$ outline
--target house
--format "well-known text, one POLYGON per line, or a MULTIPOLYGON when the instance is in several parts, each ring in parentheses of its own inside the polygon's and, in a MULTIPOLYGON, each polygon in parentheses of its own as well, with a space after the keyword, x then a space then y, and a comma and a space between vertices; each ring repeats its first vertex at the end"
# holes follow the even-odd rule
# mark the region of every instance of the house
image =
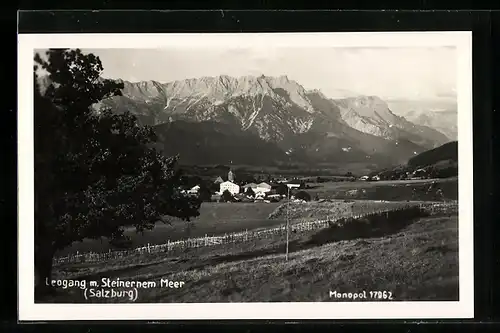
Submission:
POLYGON ((199 190, 200 190, 200 186, 198 185, 195 186, 187 191, 187 194, 194 195, 198 194, 199 190))
POLYGON ((364 181, 365 181, 369 180, 369 176, 363 176, 358 179, 364 181))
POLYGON ((412 175, 414 177, 424 177, 428 174, 427 173, 425 169, 418 169, 414 171, 412 175))
POLYGON ((222 176, 221 178, 220 176, 216 178, 214 182, 215 184, 219 184, 224 182, 224 179, 223 181, 222 176))
POLYGON ((375 176, 374 176, 370 179, 373 181, 379 181, 380 179, 381 178, 377 175, 375 176))
POLYGON ((268 195, 267 198, 268 199, 272 202, 279 202, 281 199, 281 195, 277 194, 272 194, 274 195, 268 195))
POLYGON ((255 199, 259 199, 263 200, 266 196, 267 195, 263 192, 257 192, 255 196, 255 199))
POLYGON ((249 188, 252 188, 253 191, 256 187, 257 188, 258 185, 254 183, 250 183, 243 186, 243 187, 245 191, 249 188))
POLYGON ((256 185, 256 188, 251 188, 253 189, 255 193, 266 193, 271 191, 271 185, 268 184, 264 182, 263 182, 256 185))
POLYGON ((220 194, 225 193, 223 192, 227 190, 233 195, 238 194, 240 191, 240 186, 230 181, 226 181, 222 183, 221 182, 219 192, 220 194))

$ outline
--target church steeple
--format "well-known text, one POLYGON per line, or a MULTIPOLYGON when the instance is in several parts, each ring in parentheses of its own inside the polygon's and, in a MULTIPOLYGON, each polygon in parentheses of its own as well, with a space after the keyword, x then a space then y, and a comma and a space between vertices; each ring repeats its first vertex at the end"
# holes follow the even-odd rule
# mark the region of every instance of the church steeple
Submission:
POLYGON ((232 166, 233 162, 231 159, 230 164, 228 175, 228 181, 233 182, 234 182, 235 178, 235 176, 232 170, 232 166))

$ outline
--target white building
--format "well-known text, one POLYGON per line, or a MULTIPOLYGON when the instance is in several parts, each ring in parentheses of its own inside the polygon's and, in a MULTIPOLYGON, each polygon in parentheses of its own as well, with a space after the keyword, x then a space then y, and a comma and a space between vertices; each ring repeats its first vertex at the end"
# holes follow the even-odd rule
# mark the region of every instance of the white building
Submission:
POLYGON ((259 199, 263 200, 266 196, 264 192, 257 192, 255 196, 255 199, 259 199))
POLYGON ((271 185, 268 184, 264 182, 261 183, 256 185, 255 189, 254 187, 253 189, 255 193, 266 193, 271 191, 271 185))
POLYGON ((227 190, 233 195, 238 194, 240 191, 240 186, 237 185, 230 181, 227 181, 220 184, 220 188, 219 193, 222 194, 223 194, 225 190, 227 190))
POLYGON ((253 183, 250 183, 243 186, 243 187, 246 191, 248 188, 252 188, 252 190, 255 190, 257 188, 257 184, 253 183))
POLYGON ((199 190, 200 190, 200 186, 198 185, 195 186, 186 192, 189 194, 193 194, 192 195, 198 194, 199 190))

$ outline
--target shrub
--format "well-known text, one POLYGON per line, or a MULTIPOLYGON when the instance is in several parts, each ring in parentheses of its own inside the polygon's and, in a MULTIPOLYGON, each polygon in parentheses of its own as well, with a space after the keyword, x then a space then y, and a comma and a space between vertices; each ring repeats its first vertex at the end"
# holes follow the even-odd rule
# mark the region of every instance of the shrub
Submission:
POLYGON ((299 191, 296 195, 295 193, 295 198, 298 199, 307 201, 311 201, 311 197, 310 194, 304 191, 299 191))
POLYGON ((112 248, 119 249, 128 249, 132 248, 133 244, 131 237, 123 235, 123 236, 120 237, 115 239, 111 239, 109 242, 109 243, 112 248))

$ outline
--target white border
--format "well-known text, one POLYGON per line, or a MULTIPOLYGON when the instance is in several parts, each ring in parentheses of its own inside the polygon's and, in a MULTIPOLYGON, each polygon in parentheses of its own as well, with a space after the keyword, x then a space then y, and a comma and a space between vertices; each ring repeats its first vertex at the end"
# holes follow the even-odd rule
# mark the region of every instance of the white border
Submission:
POLYGON ((373 33, 334 33, 192 34, 19 34, 18 39, 18 208, 19 256, 18 275, 19 321, 76 320, 141 320, 248 319, 409 319, 474 318, 473 259, 473 187, 472 166, 472 32, 377 32, 373 33), (248 47, 271 45, 275 47, 355 47, 375 47, 379 46, 410 47, 455 46, 458 52, 457 92, 458 98, 459 170, 459 278, 460 302, 393 302, 371 303, 367 302, 351 303, 330 302, 320 303, 198 303, 158 304, 34 304, 34 238, 33 107, 33 61, 34 49, 59 48, 133 48, 194 47, 198 48, 223 46, 248 47))

